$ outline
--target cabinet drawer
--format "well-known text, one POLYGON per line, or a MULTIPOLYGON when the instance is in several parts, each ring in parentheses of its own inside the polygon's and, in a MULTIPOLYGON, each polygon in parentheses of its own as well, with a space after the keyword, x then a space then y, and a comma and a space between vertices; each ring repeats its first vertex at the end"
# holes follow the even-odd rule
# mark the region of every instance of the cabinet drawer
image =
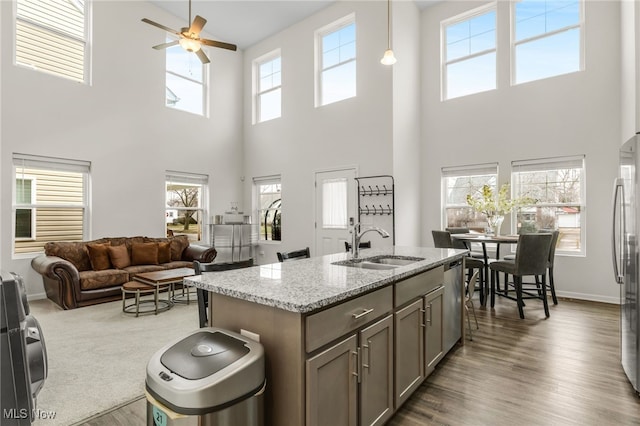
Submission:
POLYGON ((444 266, 440 266, 435 268, 414 276, 402 281, 398 282, 394 285, 395 291, 395 306, 398 307, 416 298, 422 296, 436 288, 442 284, 444 279, 444 266))
POLYGON ((306 351, 310 352, 337 338, 346 334, 390 311, 392 307, 392 285, 348 301, 333 307, 309 316, 306 319, 306 351))

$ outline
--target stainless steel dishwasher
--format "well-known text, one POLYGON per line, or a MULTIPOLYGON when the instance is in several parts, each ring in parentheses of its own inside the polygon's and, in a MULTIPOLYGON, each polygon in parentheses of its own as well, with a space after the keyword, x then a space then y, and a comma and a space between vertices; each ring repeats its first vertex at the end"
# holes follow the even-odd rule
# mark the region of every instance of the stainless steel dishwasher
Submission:
POLYGON ((456 343, 461 338, 462 316, 463 279, 462 260, 456 260, 445 265, 444 280, 443 315, 443 338, 444 352, 447 353, 456 343))

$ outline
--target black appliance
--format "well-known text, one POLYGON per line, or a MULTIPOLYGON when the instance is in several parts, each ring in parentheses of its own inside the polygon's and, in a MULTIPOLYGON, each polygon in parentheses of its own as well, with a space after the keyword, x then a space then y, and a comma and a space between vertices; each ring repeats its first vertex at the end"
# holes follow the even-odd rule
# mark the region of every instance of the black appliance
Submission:
POLYGON ((37 417, 36 397, 43 386, 47 376, 47 356, 45 343, 40 326, 36 318, 31 315, 23 280, 18 274, 0 271, 1 282, 0 287, 0 375, 1 379, 0 396, 0 425, 5 426, 16 426, 31 425, 33 420, 37 417))

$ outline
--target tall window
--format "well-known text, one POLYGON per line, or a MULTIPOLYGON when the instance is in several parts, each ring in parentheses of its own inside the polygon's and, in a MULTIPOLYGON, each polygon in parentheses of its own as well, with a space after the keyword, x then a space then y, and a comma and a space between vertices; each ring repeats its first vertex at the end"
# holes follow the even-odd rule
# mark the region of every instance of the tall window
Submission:
POLYGON ((513 83, 517 84, 583 70, 582 45, 583 5, 580 0, 521 0, 513 3, 512 10, 513 23, 512 46, 514 64, 513 71, 513 83))
POLYGON ((256 89, 255 102, 255 118, 254 122, 261 122, 277 118, 281 116, 281 60, 280 49, 271 53, 257 60, 254 64, 254 72, 256 89))
POLYGON ((317 85, 317 106, 325 105, 356 96, 356 32, 355 15, 352 14, 317 31, 316 36, 318 72, 317 85))
POLYGON ((166 231, 167 235, 187 235, 191 241, 200 241, 206 238, 204 227, 205 220, 208 216, 208 175, 166 171, 166 200, 165 211, 166 231))
POLYGON ((443 57, 442 72, 442 96, 444 100, 496 89, 496 3, 485 6, 447 20, 441 23, 443 57))
POLYGON ((87 235, 89 210, 88 205, 88 187, 90 162, 19 154, 13 154, 13 217, 13 230, 14 254, 23 255, 43 252, 44 243, 51 241, 82 241, 87 235))
POLYGON ((15 63, 80 82, 88 82, 88 61, 89 55, 88 20, 89 0, 16 0, 15 63))
POLYGON ((444 167, 441 171, 442 187, 443 219, 444 227, 464 227, 473 229, 483 232, 487 224, 486 218, 481 214, 477 213, 466 203, 467 194, 473 195, 482 190, 483 185, 489 185, 495 192, 497 184, 498 163, 491 163, 456 167, 444 167))
POLYGON ((202 64, 196 55, 186 51, 178 45, 166 49, 166 106, 199 115, 207 116, 207 108, 208 104, 207 93, 207 86, 208 82, 206 70, 208 65, 202 64))
POLYGON ((256 211, 259 227, 259 240, 264 241, 281 241, 281 222, 282 204, 281 181, 280 176, 271 176, 273 177, 254 178, 254 185, 256 205, 256 211))
POLYGON ((512 177, 514 197, 527 196, 537 200, 536 205, 522 208, 518 214, 517 222, 518 232, 535 232, 541 230, 559 230, 560 234, 557 249, 557 253, 580 255, 585 255, 584 239, 585 235, 585 177, 584 156, 576 156, 512 162, 512 177))

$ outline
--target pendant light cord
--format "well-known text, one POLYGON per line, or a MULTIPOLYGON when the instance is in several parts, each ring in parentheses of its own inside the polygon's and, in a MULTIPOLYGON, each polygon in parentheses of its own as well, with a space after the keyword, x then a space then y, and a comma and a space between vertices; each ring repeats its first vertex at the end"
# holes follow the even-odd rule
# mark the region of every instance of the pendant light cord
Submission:
POLYGON ((388 14, 387 12, 388 18, 388 49, 391 49, 391 31, 390 12, 390 4, 391 0, 388 0, 388 14))

